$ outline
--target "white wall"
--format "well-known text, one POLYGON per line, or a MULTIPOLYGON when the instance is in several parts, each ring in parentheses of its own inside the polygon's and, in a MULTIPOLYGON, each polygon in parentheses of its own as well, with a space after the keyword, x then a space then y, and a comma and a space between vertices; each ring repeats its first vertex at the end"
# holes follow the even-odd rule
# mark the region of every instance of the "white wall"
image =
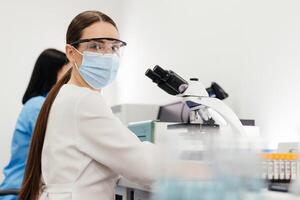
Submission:
MULTIPOLYGON (((40 52, 46 48, 52 47, 64 51, 65 36, 68 25, 72 19, 76 15, 85 10, 100 10, 112 16, 118 23, 120 20, 121 9, 118 0, 92 0, 86 1, 74 0, 60 1, 62 0, 41 1, 27 0, 25 1, 9 0, 0 1, 0 22, 1 28, 0 35, 1 41, 0 56, 1 60, 0 87, 1 94, 0 113, 0 172, 0 183, 2 179, 2 170, 8 161, 10 152, 9 151, 13 131, 17 117, 22 107, 21 102, 22 96, 25 90, 36 59, 40 52)), ((106 94, 111 101, 115 101, 113 93, 107 92, 106 94)))
POLYGON ((298 116, 300 112, 300 91, 298 87, 300 83, 300 55, 300 14, 299 10, 300 0, 253 0, 249 1, 235 0, 188 0, 182 1, 176 0, 153 0, 149 1, 129 0, 126 5, 123 22, 123 35, 129 44, 125 54, 123 68, 119 77, 120 89, 120 99, 124 102, 150 102, 162 103, 173 99, 163 92, 144 76, 145 69, 159 63, 162 67, 173 70, 185 78, 197 76, 207 87, 212 80, 218 82, 231 96, 226 101, 234 110, 240 118, 253 118, 261 128, 261 132, 271 147, 276 147, 277 142, 294 140, 299 138, 300 130, 300 121, 298 116))

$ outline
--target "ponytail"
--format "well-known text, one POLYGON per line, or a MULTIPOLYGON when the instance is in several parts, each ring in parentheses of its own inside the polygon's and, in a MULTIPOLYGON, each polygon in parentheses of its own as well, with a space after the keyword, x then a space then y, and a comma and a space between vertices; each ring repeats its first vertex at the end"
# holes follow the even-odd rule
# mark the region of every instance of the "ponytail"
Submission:
POLYGON ((40 194, 41 184, 41 160, 42 152, 44 141, 48 118, 51 107, 56 97, 62 86, 70 80, 71 76, 72 68, 61 78, 58 83, 56 83, 47 96, 45 101, 38 116, 37 120, 31 141, 31 143, 27 161, 23 182, 19 194, 18 198, 21 200, 37 200, 40 194))

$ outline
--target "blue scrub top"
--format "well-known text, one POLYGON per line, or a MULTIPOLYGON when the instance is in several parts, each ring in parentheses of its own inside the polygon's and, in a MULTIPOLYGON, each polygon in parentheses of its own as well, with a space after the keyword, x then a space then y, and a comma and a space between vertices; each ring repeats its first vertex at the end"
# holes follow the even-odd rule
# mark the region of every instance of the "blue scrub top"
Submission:
MULTIPOLYGON (((0 186, 0 189, 19 189, 21 186, 25 169, 29 148, 30 143, 32 135, 38 115, 43 104, 45 100, 45 96, 38 96, 30 99, 25 103, 19 116, 16 125, 13 136, 11 147, 11 156, 10 160, 8 164, 4 169, 3 174, 4 172, 4 180, 0 186)), ((8 196, 0 197, 0 200, 16 200, 18 197, 10 195, 8 196)))

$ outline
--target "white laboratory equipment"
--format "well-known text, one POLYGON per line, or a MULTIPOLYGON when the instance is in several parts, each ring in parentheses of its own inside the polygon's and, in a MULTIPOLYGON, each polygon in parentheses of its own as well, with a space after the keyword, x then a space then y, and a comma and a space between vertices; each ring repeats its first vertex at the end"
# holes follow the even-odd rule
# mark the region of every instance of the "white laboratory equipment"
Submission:
POLYGON ((250 137, 238 118, 231 109, 218 99, 209 97, 207 92, 204 87, 197 79, 193 78, 188 82, 183 79, 174 72, 165 70, 158 66, 153 69, 147 70, 146 75, 162 89, 172 95, 178 96, 187 108, 188 114, 184 116, 183 112, 179 112, 179 118, 183 121, 180 123, 165 123, 154 121, 149 121, 129 124, 129 128, 142 140, 146 140, 151 141, 159 145, 162 150, 161 169, 160 167, 161 174, 160 178, 152 188, 144 188, 121 179, 119 183, 120 188, 129 188, 129 190, 124 190, 128 199, 148 200, 152 198, 152 200, 216 200, 272 200, 281 195, 287 200, 292 200, 296 196, 289 194, 283 195, 281 194, 277 195, 264 189, 264 185, 261 178, 262 170, 261 160, 259 155, 260 151, 256 138, 250 137))
MULTIPOLYGON (((174 199, 176 195, 179 199, 190 199, 199 198, 199 186, 203 187, 207 189, 215 183, 212 180, 216 181, 215 177, 218 177, 212 167, 216 164, 210 160, 205 158, 206 153, 211 152, 207 147, 212 144, 205 145, 204 141, 209 141, 206 137, 218 138, 221 134, 229 138, 237 138, 246 136, 246 132, 238 118, 231 109, 218 99, 209 97, 207 92, 203 85, 197 79, 193 79, 189 82, 187 82, 173 72, 164 70, 157 65, 153 71, 149 69, 146 73, 159 87, 170 94, 179 96, 188 108, 188 119, 186 124, 168 124, 166 129, 170 132, 159 133, 159 137, 154 134, 148 136, 144 134, 137 136, 155 142, 161 146, 161 148, 166 150, 162 160, 162 178, 158 183, 158 190, 154 189, 155 193, 155 199, 174 199), (182 197, 175 191, 181 191, 182 197), (177 179, 179 177, 183 178, 184 181, 177 179), (167 182, 167 187, 164 191, 166 184, 167 182), (174 158, 174 162, 170 158, 174 158)), ((150 133, 154 133, 148 130, 154 130, 159 122, 151 122, 148 129, 144 127, 150 133)), ((133 130, 142 126, 134 124, 138 126, 129 126, 132 130, 138 134, 142 132, 133 130)), ((209 158, 218 158, 220 157, 212 156, 209 158)), ((227 145, 229 148, 235 145, 227 145)), ((227 185, 224 183, 222 187, 227 185)))

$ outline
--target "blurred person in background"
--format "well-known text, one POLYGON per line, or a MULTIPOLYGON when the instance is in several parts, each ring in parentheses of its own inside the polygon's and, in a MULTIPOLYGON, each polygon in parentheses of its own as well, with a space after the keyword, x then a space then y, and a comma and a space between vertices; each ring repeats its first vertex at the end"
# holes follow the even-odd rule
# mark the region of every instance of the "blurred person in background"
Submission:
MULTIPOLYGON (((69 68, 68 65, 68 59, 64 53, 55 49, 45 49, 39 56, 36 62, 28 85, 22 100, 23 107, 17 121, 13 135, 11 147, 11 155, 9 163, 3 170, 4 176, 4 180, 0 186, 0 190, 11 189, 19 189, 22 183, 29 147, 32 135, 38 115, 48 93, 51 89, 69 68)), ((9 195, 8 196, 0 197, 1 200, 16 200, 18 196, 9 195)))

